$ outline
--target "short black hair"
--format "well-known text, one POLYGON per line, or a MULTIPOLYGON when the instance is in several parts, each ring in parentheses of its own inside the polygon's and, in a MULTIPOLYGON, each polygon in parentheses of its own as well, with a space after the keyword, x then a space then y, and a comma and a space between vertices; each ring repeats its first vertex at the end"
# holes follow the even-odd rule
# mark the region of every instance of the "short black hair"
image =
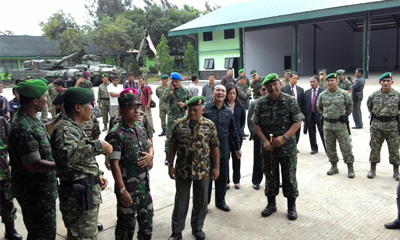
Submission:
POLYGON ((12 88, 12 92, 15 96, 15 94, 17 91, 16 92, 16 87, 14 87, 12 88))
POLYGON ((63 103, 64 109, 66 114, 69 115, 71 114, 72 109, 74 109, 76 104, 65 101, 63 101, 63 103))
POLYGON ((64 88, 65 86, 64 80, 60 79, 57 79, 54 83, 54 85, 61 86, 64 88))
POLYGON ((192 82, 197 81, 195 80, 199 78, 195 73, 194 76, 193 74, 191 78, 192 82))
POLYGON ((290 78, 292 78, 294 74, 295 75, 299 76, 300 75, 296 72, 294 70, 291 74, 290 72, 290 76, 289 74, 290 78))
POLYGON ((120 79, 118 75, 114 75, 112 78, 112 81, 119 79, 118 80, 120 79))
POLYGON ((209 74, 209 78, 211 76, 215 77, 215 75, 213 74, 209 74))
POLYGON ((361 68, 357 68, 356 71, 357 72, 363 75, 364 74, 364 70, 361 68))
POLYGON ((319 76, 313 76, 310 78, 313 78, 317 80, 319 83, 320 81, 320 80, 319 76))

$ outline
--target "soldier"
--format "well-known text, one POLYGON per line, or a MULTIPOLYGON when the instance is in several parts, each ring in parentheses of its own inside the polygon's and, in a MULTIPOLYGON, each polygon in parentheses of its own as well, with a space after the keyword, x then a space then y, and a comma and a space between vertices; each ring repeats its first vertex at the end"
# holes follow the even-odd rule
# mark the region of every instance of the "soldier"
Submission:
POLYGON ((325 69, 321 68, 322 69, 319 69, 320 85, 321 88, 327 89, 326 77, 327 75, 327 69, 325 69))
POLYGON ((355 72, 356 77, 356 81, 354 82, 352 86, 353 92, 352 91, 353 111, 353 119, 356 126, 351 128, 353 129, 361 129, 363 126, 361 108, 361 104, 363 97, 363 91, 365 83, 365 79, 363 78, 363 74, 364 72, 362 68, 357 68, 355 72))
POLYGON ((11 182, 11 173, 9 163, 7 157, 7 139, 9 132, 9 123, 4 117, 0 117, 0 214, 3 222, 5 226, 5 238, 12 240, 22 240, 22 236, 16 231, 14 222, 17 217, 16 214, 17 209, 14 207, 13 200, 13 196, 11 182))
POLYGON ((379 84, 381 85, 381 89, 370 95, 367 101, 368 110, 371 114, 371 122, 370 133, 371 137, 370 142, 370 146, 371 150, 370 155, 371 171, 367 174, 368 178, 374 178, 376 174, 376 166, 380 161, 380 153, 382 144, 386 139, 389 151, 389 161, 393 166, 393 178, 397 181, 399 181, 399 166, 400 162, 399 151, 399 138, 398 127, 399 121, 398 112, 400 108, 400 93, 392 88, 393 83, 391 71, 381 75, 379 79, 379 84))
MULTIPOLYGON (((79 79, 76 82, 75 87, 79 87, 88 89, 94 93, 93 86, 92 82, 89 80, 87 80, 91 78, 90 77, 89 75, 88 79, 85 79, 83 75, 78 74, 75 76, 79 79)), ((87 69, 86 71, 88 72, 87 69)))
POLYGON ((103 78, 102 79, 103 83, 99 86, 98 92, 98 96, 97 101, 98 105, 101 110, 102 117, 104 126, 103 131, 107 131, 107 126, 109 122, 110 102, 110 96, 107 88, 109 84, 109 75, 107 74, 103 74, 103 78))
POLYGON ((281 85, 282 87, 288 85, 290 82, 290 75, 292 74, 292 70, 290 69, 285 69, 284 72, 284 78, 281 82, 281 85))
POLYGON ((276 202, 276 197, 279 193, 279 165, 281 166, 283 194, 287 198, 288 214, 287 216, 289 220, 297 220, 296 199, 299 195, 297 187, 296 173, 297 163, 296 138, 295 133, 300 128, 302 120, 305 119, 297 102, 293 97, 280 91, 281 85, 278 74, 271 73, 264 79, 263 84, 267 90, 268 94, 257 102, 253 117, 256 132, 262 143, 263 170, 266 178, 265 187, 265 194, 268 199, 268 204, 261 214, 265 218, 277 211, 276 202))
POLYGON ((182 239, 182 234, 189 205, 190 189, 193 182, 193 207, 191 221, 192 233, 198 240, 205 239, 205 234, 202 230, 207 211, 208 191, 210 176, 212 180, 216 180, 219 175, 219 144, 216 127, 214 123, 201 115, 205 112, 204 105, 206 98, 202 96, 194 96, 187 102, 188 110, 188 116, 178 119, 173 126, 171 133, 169 151, 169 175, 171 179, 175 180, 176 187, 175 202, 172 217, 172 234, 169 240, 175 240, 182 239), (214 166, 210 175, 210 159, 211 154, 214 161, 214 166), (177 161, 174 168, 174 162, 175 154, 177 154, 177 161))
POLYGON ((337 76, 339 80, 338 87, 346 91, 350 94, 352 91, 352 82, 351 82, 347 79, 345 74, 345 70, 341 69, 340 69, 336 71, 337 76))
POLYGON ((239 77, 237 85, 236 84, 239 98, 245 109, 246 110, 248 109, 249 103, 251 96, 251 90, 247 85, 246 83, 248 80, 246 76, 242 76, 240 77, 239 77))
POLYGON ((142 75, 141 75, 145 80, 147 83, 147 74, 149 70, 147 69, 145 65, 143 65, 140 67, 140 71, 142 72, 142 75))
POLYGON ((161 76, 162 85, 158 86, 156 89, 156 94, 159 99, 159 116, 161 120, 162 130, 162 132, 158 135, 161 136, 165 136, 166 134, 166 116, 168 112, 168 105, 166 102, 162 101, 165 90, 167 88, 168 84, 168 80, 169 76, 168 75, 165 75, 161 76))
POLYGON ((181 82, 182 78, 179 73, 174 72, 170 74, 172 80, 168 87, 165 89, 162 100, 168 104, 168 108, 167 133, 167 138, 165 142, 165 152, 166 154, 165 165, 168 165, 168 157, 169 143, 168 139, 172 126, 176 119, 186 116, 186 101, 189 100, 189 91, 185 87, 181 86, 181 82))
POLYGON ((353 104, 349 94, 344 90, 338 88, 338 81, 336 73, 331 73, 326 78, 328 89, 322 92, 317 99, 317 108, 319 112, 324 118, 323 128, 324 134, 324 138, 328 157, 332 167, 327 173, 329 175, 333 175, 339 173, 337 166, 337 162, 339 161, 336 148, 336 140, 338 141, 344 160, 348 167, 348 177, 352 178, 356 177, 353 168, 354 156, 352 152, 352 145, 350 137, 350 131, 348 117, 351 113, 353 104))
POLYGON ((250 82, 248 78, 246 77, 244 69, 240 69, 238 72, 239 76, 238 77, 235 81, 236 85, 239 81, 240 77, 245 76, 246 78, 246 82, 245 84, 248 89, 250 86, 250 82))
POLYGON ((259 92, 261 88, 264 78, 261 78, 257 72, 257 70, 252 70, 250 74, 252 75, 253 80, 250 86, 252 88, 253 96, 254 99, 257 99, 261 97, 261 94, 259 92))
POLYGON ((56 165, 53 159, 52 151, 49 141, 53 126, 60 119, 59 117, 45 125, 36 118, 36 114, 41 111, 47 103, 47 85, 41 80, 37 80, 21 82, 17 85, 16 89, 20 96, 20 107, 14 117, 11 125, 8 143, 12 176, 12 183, 15 196, 21 208, 25 226, 28 231, 28 239, 56 239, 56 199, 57 195, 56 165))
POLYGON ((123 94, 118 98, 121 120, 107 135, 105 139, 112 145, 113 151, 109 157, 111 164, 111 168, 115 182, 115 193, 117 200, 117 223, 115 231, 115 239, 133 239, 136 218, 139 224, 138 239, 151 239, 152 235, 152 221, 154 213, 149 184, 149 171, 153 165, 153 159, 154 153, 152 144, 147 137, 145 130, 136 122, 139 120, 140 112, 139 106, 141 105, 135 94, 123 94))
POLYGON ((52 107, 52 103, 58 94, 58 91, 56 90, 55 83, 58 79, 61 79, 59 74, 57 73, 56 72, 53 76, 53 80, 48 86, 48 91, 49 95, 48 102, 49 108, 51 112, 52 117, 54 117, 56 114, 56 110, 52 107))

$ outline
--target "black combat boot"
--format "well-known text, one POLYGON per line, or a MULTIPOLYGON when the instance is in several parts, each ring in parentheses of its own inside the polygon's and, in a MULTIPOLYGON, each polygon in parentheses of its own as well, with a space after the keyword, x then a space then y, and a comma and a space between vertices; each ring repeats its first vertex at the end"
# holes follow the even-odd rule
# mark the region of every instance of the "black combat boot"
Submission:
POLYGON ((353 165, 353 163, 349 163, 347 164, 348 166, 348 178, 354 178, 355 176, 353 165))
POLYGON ((329 175, 333 175, 339 173, 339 171, 337 167, 337 162, 331 162, 331 167, 329 171, 326 173, 329 175))
POLYGON ((271 215, 272 213, 277 211, 276 203, 276 199, 275 196, 270 196, 266 197, 268 198, 268 203, 265 209, 263 210, 261 214, 263 217, 267 217, 271 215))
POLYGON ((102 231, 104 228, 102 224, 98 222, 97 224, 98 230, 98 231, 102 231))
POLYGON ((160 132, 159 136, 165 136, 166 134, 165 129, 163 129, 161 133, 160 132))
POLYGON ((23 239, 21 235, 19 234, 18 233, 15 228, 14 221, 12 221, 8 223, 5 223, 5 239, 12 240, 21 240, 23 239))
POLYGON ((288 203, 288 219, 291 220, 296 220, 297 218, 296 203, 295 205, 296 201, 296 198, 289 198, 287 199, 288 203))
POLYGON ((104 125, 104 127, 102 131, 107 131, 108 130, 107 125, 104 125))
POLYGON ((400 219, 399 221, 400 215, 400 200, 399 198, 395 199, 397 200, 398 216, 398 217, 395 221, 388 223, 384 224, 385 228, 388 229, 400 229, 400 219))
POLYGON ((367 177, 371 179, 375 177, 376 175, 376 167, 377 163, 371 163, 371 167, 370 171, 367 176, 367 177))
POLYGON ((399 181, 399 165, 393 165, 393 178, 397 181, 399 181))

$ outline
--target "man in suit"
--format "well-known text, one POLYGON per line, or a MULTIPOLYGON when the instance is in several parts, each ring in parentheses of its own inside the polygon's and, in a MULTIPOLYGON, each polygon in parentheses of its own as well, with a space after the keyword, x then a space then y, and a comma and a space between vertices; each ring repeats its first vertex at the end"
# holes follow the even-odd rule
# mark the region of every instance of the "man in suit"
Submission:
MULTIPOLYGON (((297 101, 303 113, 304 97, 304 89, 299 86, 297 86, 297 83, 299 79, 299 74, 296 72, 292 72, 291 74, 290 72, 289 84, 286 85, 281 88, 281 91, 290 95, 294 97, 297 101)), ((299 129, 296 133, 296 145, 299 141, 300 133, 300 127, 299 129)))
POLYGON ((322 126, 321 116, 316 107, 317 98, 321 92, 325 90, 325 89, 319 86, 320 80, 318 76, 313 76, 310 80, 310 84, 311 88, 305 91, 305 97, 303 113, 306 118, 306 126, 308 130, 311 148, 311 154, 314 154, 318 152, 318 147, 316 139, 316 127, 317 127, 326 153, 326 151, 322 126))

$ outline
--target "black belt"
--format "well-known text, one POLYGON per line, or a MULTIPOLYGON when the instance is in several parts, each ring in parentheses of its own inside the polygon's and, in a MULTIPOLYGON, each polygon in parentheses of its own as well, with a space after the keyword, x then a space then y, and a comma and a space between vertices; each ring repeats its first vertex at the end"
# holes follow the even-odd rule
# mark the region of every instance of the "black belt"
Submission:
POLYGON ((382 122, 384 122, 397 121, 398 118, 397 117, 385 116, 377 117, 379 116, 374 116, 374 119, 376 119, 382 122))
POLYGON ((339 122, 339 119, 330 119, 324 118, 324 122, 325 121, 332 123, 336 123, 339 122))
POLYGON ((110 100, 110 98, 99 98, 102 100, 110 100))
POLYGON ((72 186, 74 184, 86 185, 87 184, 92 186, 97 184, 100 183, 100 179, 99 176, 90 176, 92 177, 85 178, 70 182, 65 181, 61 181, 60 186, 72 186))

